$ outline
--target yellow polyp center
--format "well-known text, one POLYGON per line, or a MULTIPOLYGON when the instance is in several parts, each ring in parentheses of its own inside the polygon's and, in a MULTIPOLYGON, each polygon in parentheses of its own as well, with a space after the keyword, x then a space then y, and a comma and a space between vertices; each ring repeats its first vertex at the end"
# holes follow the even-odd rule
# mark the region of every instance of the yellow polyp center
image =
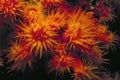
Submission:
POLYGON ((75 71, 77 77, 80 77, 86 73, 87 69, 86 69, 82 66, 77 69, 75 71))
POLYGON ((62 64, 60 65, 64 67, 68 64, 66 64, 66 60, 64 56, 61 56, 60 63, 62 64))
POLYGON ((74 35, 73 40, 75 40, 81 37, 81 30, 77 30, 79 31, 75 34, 74 35))
POLYGON ((34 11, 30 11, 29 14, 32 15, 36 12, 34 11))
POLYGON ((100 33, 106 33, 107 29, 108 28, 101 26, 101 28, 100 26, 98 30, 99 32, 100 33))
POLYGON ((81 35, 81 29, 77 29, 79 30, 72 30, 68 31, 64 34, 65 38, 71 37, 69 38, 72 40, 76 40, 80 39, 81 35))
POLYGON ((29 10, 29 14, 30 16, 34 15, 37 11, 35 8, 30 8, 29 10))

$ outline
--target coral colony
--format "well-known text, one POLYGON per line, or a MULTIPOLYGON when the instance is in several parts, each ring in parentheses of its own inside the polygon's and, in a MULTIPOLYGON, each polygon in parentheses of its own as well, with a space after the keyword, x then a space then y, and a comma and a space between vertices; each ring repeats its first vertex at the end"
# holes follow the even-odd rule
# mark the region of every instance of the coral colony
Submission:
MULTIPOLYGON (((50 71, 56 71, 57 76, 62 75, 63 77, 65 73, 70 73, 74 80, 117 80, 117 78, 109 76, 110 75, 104 72, 99 72, 101 68, 102 63, 107 63, 108 59, 103 58, 103 57, 107 52, 108 49, 113 49, 116 43, 118 42, 119 38, 114 32, 110 31, 109 26, 107 26, 106 22, 114 20, 115 16, 113 13, 114 8, 109 4, 111 2, 108 0, 76 0, 72 2, 68 0, 1 0, 0 3, 0 28, 6 27, 7 26, 12 27, 13 31, 12 37, 9 41, 10 46, 5 50, 1 50, 2 53, 4 51, 8 53, 6 56, 8 58, 8 62, 7 63, 13 62, 10 68, 11 70, 24 72, 28 66, 30 70, 32 68, 32 64, 36 60, 33 58, 37 58, 41 59, 44 55, 47 56, 51 55, 50 61, 49 59, 48 62, 48 66, 50 67, 50 71)), ((0 59, 0 66, 3 66, 2 57, 0 59)))

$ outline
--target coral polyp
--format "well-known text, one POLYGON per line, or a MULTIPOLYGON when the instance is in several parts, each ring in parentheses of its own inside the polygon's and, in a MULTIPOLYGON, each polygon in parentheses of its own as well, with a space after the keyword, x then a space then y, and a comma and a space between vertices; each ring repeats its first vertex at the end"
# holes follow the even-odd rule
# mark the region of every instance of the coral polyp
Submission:
POLYGON ((14 63, 11 68, 11 70, 15 70, 19 71, 20 70, 24 71, 28 65, 29 68, 33 67, 31 66, 32 60, 33 58, 31 57, 33 57, 32 54, 28 53, 31 51, 29 51, 29 47, 28 46, 23 44, 19 42, 17 42, 13 43, 13 46, 8 49, 10 50, 7 50, 11 53, 8 55, 7 56, 9 60, 9 62, 12 62, 13 60, 14 63))
POLYGON ((46 7, 56 6, 63 3, 65 1, 63 0, 41 0, 41 2, 45 8, 46 7))
POLYGON ((55 48, 55 53, 57 53, 61 55, 66 54, 67 49, 68 51, 68 46, 67 48, 66 44, 62 44, 61 43, 57 44, 57 46, 55 48))
POLYGON ((74 80, 87 80, 96 79, 100 80, 101 78, 97 75, 94 73, 94 70, 98 69, 97 68, 97 67, 92 65, 92 63, 88 61, 88 62, 83 61, 83 62, 78 58, 77 57, 75 61, 72 65, 74 72, 73 74, 74 80))
POLYGON ((106 48, 110 48, 114 49, 115 47, 118 43, 120 39, 118 36, 119 35, 114 34, 116 33, 110 32, 105 36, 105 41, 104 39, 106 48))
POLYGON ((98 40, 102 42, 100 43, 104 43, 106 47, 106 48, 110 48, 111 46, 111 48, 115 46, 118 42, 119 38, 116 34, 108 30, 108 27, 104 25, 99 25, 97 33, 98 40))
POLYGON ((25 20, 28 20, 30 22, 36 21, 36 20, 40 15, 43 16, 44 16, 43 13, 44 15, 43 9, 44 8, 42 8, 40 3, 33 3, 35 4, 31 3, 28 3, 24 8, 23 13, 22 13, 25 20))
POLYGON ((74 57, 70 54, 64 54, 60 55, 57 55, 53 56, 49 63, 52 68, 52 70, 56 70, 58 75, 62 74, 62 75, 66 72, 70 72, 70 68, 74 59, 74 57))
POLYGON ((26 3, 21 0, 3 0, 1 1, 0 2, 0 15, 3 15, 5 19, 6 18, 11 19, 15 19, 18 14, 20 13, 23 8, 25 4, 26 3))
POLYGON ((84 50, 88 51, 86 50, 90 48, 88 47, 95 45, 95 42, 96 44, 94 37, 95 39, 96 33, 96 29, 97 23, 96 25, 95 20, 88 16, 84 11, 80 10, 79 11, 75 11, 72 15, 73 15, 75 16, 71 16, 67 22, 68 23, 67 27, 68 25, 68 29, 63 33, 63 38, 65 41, 68 40, 68 43, 66 44, 69 44, 75 48, 78 46, 80 47, 80 50, 84 52, 84 50))
POLYGON ((28 44, 29 44, 30 48, 31 46, 30 51, 30 55, 35 48, 35 55, 40 54, 40 58, 42 56, 43 50, 48 51, 46 50, 50 50, 50 48, 55 48, 53 47, 57 44, 57 40, 56 42, 55 38, 57 35, 55 31, 54 33, 54 28, 53 30, 50 26, 46 26, 46 24, 43 24, 44 22, 39 23, 35 22, 37 23, 32 23, 29 25, 25 25, 27 24, 22 23, 22 26, 18 26, 21 31, 22 32, 18 32, 16 37, 18 37, 22 39, 28 44))
POLYGON ((110 2, 113 2, 110 0, 111 1, 107 0, 103 0, 99 1, 94 11, 96 12, 94 13, 100 17, 100 21, 104 21, 102 22, 106 21, 110 21, 114 20, 115 16, 113 13, 114 9, 110 4, 110 2))

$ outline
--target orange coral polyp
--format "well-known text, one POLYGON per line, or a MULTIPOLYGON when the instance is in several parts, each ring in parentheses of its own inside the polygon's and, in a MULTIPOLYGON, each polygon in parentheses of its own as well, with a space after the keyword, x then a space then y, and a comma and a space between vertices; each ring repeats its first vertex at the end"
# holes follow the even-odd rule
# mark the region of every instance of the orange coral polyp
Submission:
POLYGON ((77 79, 81 78, 81 80, 84 75, 85 77, 88 71, 81 61, 81 60, 77 58, 73 61, 75 61, 72 65, 73 71, 74 69, 74 74, 73 74, 75 78, 76 79, 77 79))
POLYGON ((57 43, 56 50, 55 49, 56 53, 60 54, 61 55, 66 54, 67 49, 68 51, 68 46, 67 48, 66 44, 60 43, 58 45, 57 43))
POLYGON ((103 21, 110 21, 108 20, 112 21, 115 16, 113 13, 112 15, 112 11, 114 11, 110 8, 104 8, 102 11, 102 15, 100 16, 100 20, 103 21))
POLYGON ((107 33, 107 26, 101 25, 99 25, 98 28, 97 32, 98 30, 98 34, 103 34, 107 33))
POLYGON ((52 68, 52 69, 57 70, 58 74, 62 74, 68 71, 69 72, 70 72, 70 68, 72 64, 74 57, 70 54, 60 54, 62 55, 57 55, 53 56, 49 63, 50 63, 50 64, 52 68))
POLYGON ((26 19, 30 22, 36 21, 38 18, 39 17, 43 17, 43 13, 45 13, 41 10, 44 8, 42 8, 40 3, 39 2, 37 3, 33 3, 35 4, 29 3, 27 4, 23 10, 23 16, 25 19, 26 21, 26 19))
POLYGON ((98 26, 97 36, 99 40, 106 44, 110 44, 112 41, 114 35, 112 34, 114 33, 108 32, 107 26, 101 25, 98 26))
POLYGON ((43 6, 48 8, 52 6, 56 6, 63 3, 65 1, 63 0, 41 0, 41 2, 43 5, 43 6))
POLYGON ((25 66, 29 66, 31 69, 32 58, 33 60, 32 56, 33 57, 29 52, 31 52, 29 50, 29 46, 21 44, 17 42, 13 43, 13 44, 12 48, 11 46, 9 50, 10 54, 9 53, 7 57, 9 58, 9 62, 14 61, 14 63, 11 68, 13 70, 20 70, 25 71, 23 70, 27 67, 25 66))
POLYGON ((67 28, 65 32, 63 34, 63 39, 66 41, 68 41, 67 43, 68 45, 71 44, 71 47, 73 45, 75 49, 77 46, 77 45, 82 47, 78 50, 82 50, 81 51, 89 49, 89 46, 95 45, 96 41, 95 43, 95 39, 97 32, 96 32, 98 24, 96 24, 94 19, 92 18, 87 14, 83 11, 81 10, 77 11, 76 11, 72 14, 75 16, 71 16, 68 20, 67 28), (69 41, 68 40, 69 38, 69 41))
POLYGON ((75 80, 80 80, 78 79, 83 80, 81 79, 88 80, 95 79, 102 80, 98 77, 100 76, 98 76, 92 71, 98 68, 94 66, 92 66, 92 64, 88 62, 88 64, 87 64, 79 59, 76 58, 74 61, 76 62, 73 62, 72 67, 74 71, 73 75, 75 80))
POLYGON ((34 54, 37 55, 39 54, 41 58, 43 51, 43 50, 46 51, 51 50, 51 48, 55 48, 53 47, 57 44, 57 40, 56 42, 55 38, 57 35, 55 31, 54 33, 54 29, 53 29, 48 25, 44 24, 45 22, 43 19, 42 22, 39 22, 31 23, 28 25, 27 25, 23 23, 22 22, 22 26, 19 26, 19 28, 21 31, 22 32, 17 32, 17 37, 22 38, 20 39, 24 39, 22 40, 29 44, 30 48, 30 55, 33 51, 34 50, 35 50, 34 54))
POLYGON ((0 2, 0 8, 1 6, 0 13, 4 15, 5 15, 5 19, 7 17, 8 18, 13 19, 17 16, 15 15, 18 15, 18 11, 22 11, 23 7, 25 3, 26 2, 24 2, 20 0, 3 0, 1 1, 0 2))

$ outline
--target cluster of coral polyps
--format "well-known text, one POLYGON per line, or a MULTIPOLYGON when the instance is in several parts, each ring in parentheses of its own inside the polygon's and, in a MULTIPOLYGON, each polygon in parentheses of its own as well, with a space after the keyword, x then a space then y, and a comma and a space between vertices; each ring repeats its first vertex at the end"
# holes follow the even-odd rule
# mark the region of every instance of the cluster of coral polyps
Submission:
POLYGON ((104 80, 109 80, 107 79, 112 80, 112 78, 97 73, 100 68, 99 66, 107 60, 103 58, 109 48, 114 48, 114 45, 118 42, 118 38, 114 32, 110 31, 108 26, 103 24, 104 23, 108 21, 112 21, 114 18, 114 14, 113 16, 112 11, 114 11, 107 0, 103 0, 94 2, 91 0, 79 0, 73 1, 73 5, 69 0, 28 0, 4 0, 0 1, 0 26, 1 28, 6 26, 7 25, 13 27, 14 31, 13 30, 14 36, 14 40, 10 40, 10 45, 11 45, 7 51, 8 51, 8 56, 7 54, 8 62, 12 62, 13 60, 13 64, 10 68, 11 70, 15 70, 19 71, 20 70, 24 71, 28 65, 29 69, 30 68, 32 67, 32 63, 35 62, 34 58, 38 58, 40 59, 42 58, 44 54, 50 54, 52 58, 48 62, 48 66, 50 66, 51 70, 55 70, 58 75, 64 75, 64 73, 71 73, 71 74, 74 78, 74 80, 104 80), (96 5, 92 5, 93 2, 96 5))

